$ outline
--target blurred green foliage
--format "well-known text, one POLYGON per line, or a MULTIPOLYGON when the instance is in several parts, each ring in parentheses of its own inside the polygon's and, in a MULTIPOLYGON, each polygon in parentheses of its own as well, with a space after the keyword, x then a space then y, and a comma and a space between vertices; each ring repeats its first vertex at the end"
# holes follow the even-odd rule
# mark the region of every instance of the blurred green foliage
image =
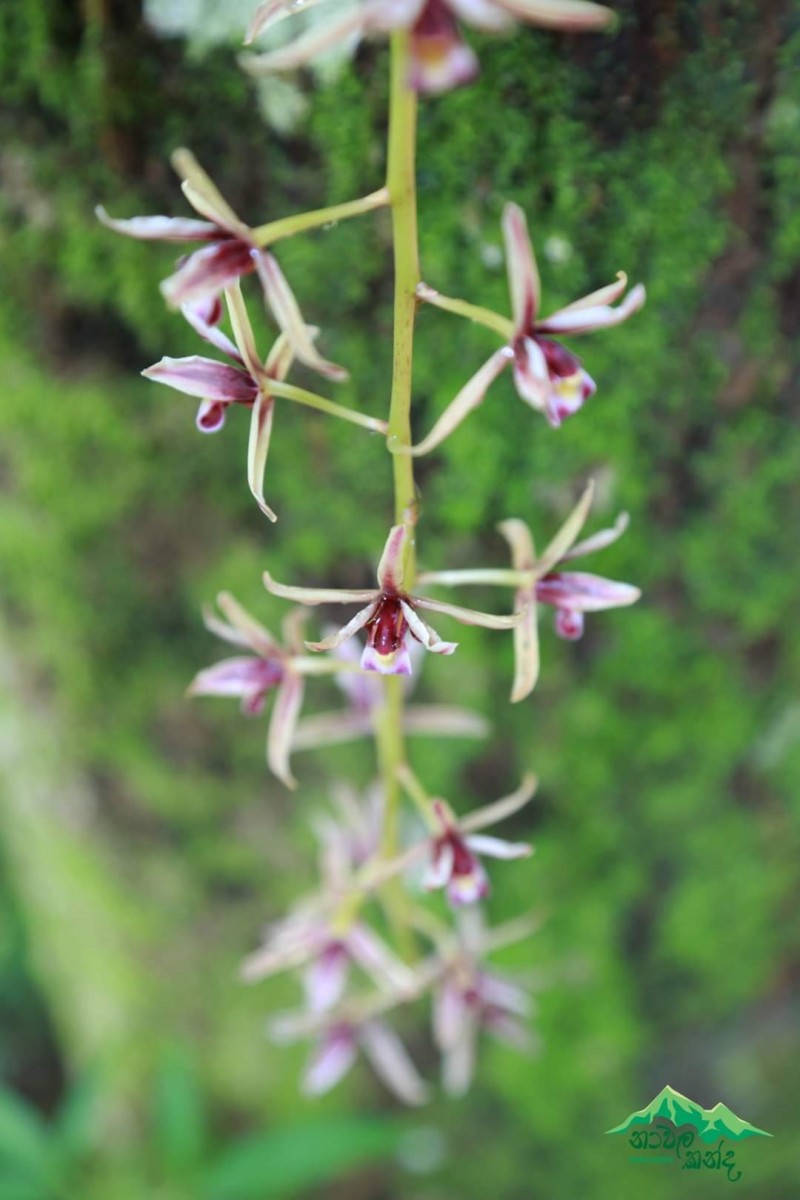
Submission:
MULTIPOLYGON (((534 906, 548 915, 541 935, 507 960, 538 974, 542 1052, 535 1062, 490 1048, 472 1097, 414 1118, 437 1152, 410 1154, 349 1182, 348 1195, 406 1194, 422 1200, 641 1195, 643 1178, 601 1134, 668 1082, 708 1106, 719 1098, 777 1139, 749 1149, 740 1194, 783 1200, 797 1195, 798 1055, 799 645, 789 617, 800 601, 797 391, 800 274, 798 4, 683 0, 665 10, 625 0, 616 37, 568 41, 525 30, 508 40, 475 37, 484 69, 480 84, 424 105, 419 136, 422 270, 432 286, 502 309, 507 303, 498 218, 507 198, 525 205, 540 254, 546 305, 555 307, 626 270, 648 283, 649 307, 625 326, 577 346, 600 389, 587 410, 556 434, 519 402, 507 377, 435 459, 420 464, 422 558, 427 566, 504 561, 495 521, 519 514, 546 540, 591 474, 598 480, 597 526, 627 508, 631 530, 590 568, 644 587, 636 609, 590 617, 584 642, 566 646, 543 627, 543 676, 532 701, 510 709, 511 648, 500 634, 464 630, 458 656, 426 664, 419 693, 429 700, 458 699, 493 716, 496 732, 487 746, 414 744, 414 767, 462 808, 500 794, 528 766, 541 775, 540 795, 516 831, 537 841, 537 858, 500 873, 490 908, 494 919, 534 906)), ((370 45, 341 77, 312 94, 307 122, 287 135, 266 128, 230 46, 188 60, 180 41, 158 42, 138 20, 136 3, 80 8, 61 0, 7 0, 0 13, 0 259, 0 429, 3 715, 16 736, 2 747, 1 1060, 11 1083, 56 1115, 46 1123, 7 1093, 0 1108, 0 1160, 21 1197, 51 1196, 21 1165, 25 1157, 87 1196, 151 1195, 246 1196, 234 1183, 275 1154, 270 1195, 291 1194, 389 1146, 392 1132, 353 1116, 384 1101, 363 1074, 323 1104, 316 1128, 294 1083, 301 1055, 261 1043, 262 1011, 295 1002, 290 981, 247 993, 235 975, 263 920, 279 914, 313 876, 308 821, 333 773, 366 784, 375 768, 369 745, 297 758, 302 791, 290 799, 263 772, 263 727, 223 703, 186 705, 184 684, 220 651, 199 625, 199 606, 224 586, 273 624, 283 607, 262 592, 261 570, 299 582, 368 583, 389 515, 389 468, 380 440, 279 403, 265 493, 282 519, 267 529, 243 486, 247 416, 236 411, 214 439, 195 434, 192 404, 135 378, 160 354, 195 353, 196 338, 162 307, 156 284, 170 270, 171 250, 113 237, 91 217, 99 201, 115 215, 184 211, 166 156, 189 143, 243 216, 254 223, 372 190, 382 179, 386 52, 370 45), (108 1133, 62 1143, 73 1098, 67 1079, 96 1066, 108 1133), (316 1147, 317 1176, 298 1176, 297 1137, 316 1147), (164 1068, 187 1040, 197 1049, 190 1066, 164 1068)), ((385 213, 281 245, 280 260, 330 355, 352 371, 336 399, 382 415, 388 400, 391 277, 385 213)), ((422 433, 493 346, 491 336, 438 311, 422 311, 417 342, 415 430, 422 433)), ((645 1181, 654 1200, 680 1189, 661 1174, 645 1181)), ((337 703, 321 682, 310 708, 337 703)), ((429 1048, 420 1022, 413 1049, 424 1062, 429 1048)))

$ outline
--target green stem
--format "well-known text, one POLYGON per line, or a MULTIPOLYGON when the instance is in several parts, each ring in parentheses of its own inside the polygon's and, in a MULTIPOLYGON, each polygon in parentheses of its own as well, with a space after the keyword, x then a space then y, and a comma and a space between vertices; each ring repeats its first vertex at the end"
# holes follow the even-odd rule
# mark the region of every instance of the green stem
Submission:
MULTIPOLYGON (((417 95, 408 85, 409 65, 408 32, 400 30, 392 35, 387 181, 391 207, 394 254, 393 370, 388 433, 389 444, 411 446, 410 418, 414 324, 417 304, 416 289, 420 280, 419 269, 416 194, 416 137, 417 95)), ((397 855, 399 815, 401 796, 397 769, 406 761, 403 728, 404 697, 401 677, 390 676, 385 679, 385 702, 378 721, 377 748, 386 801, 382 842, 383 855, 389 860, 397 855)), ((409 531, 403 574, 404 588, 412 588, 415 574, 415 551, 416 491, 412 457, 396 454, 392 456, 395 523, 406 525, 409 531)), ((407 899, 400 880, 392 879, 385 892, 389 917, 399 942, 409 957, 415 956, 414 937, 406 917, 407 899)))
MULTIPOLYGON (((414 325, 417 305, 416 288, 420 281, 418 253, 416 193, 416 94, 408 85, 408 34, 403 30, 391 35, 391 83, 387 182, 392 214, 395 271, 393 375, 389 421, 389 439, 400 445, 411 446, 410 419, 414 325)), ((393 461, 395 504, 395 521, 413 526, 416 514, 416 494, 412 460, 404 455, 395 455, 393 461)), ((413 586, 414 550, 413 537, 409 541, 409 560, 406 564, 405 587, 413 586)))
POLYGON ((269 222, 253 230, 254 241, 262 248, 266 247, 279 240, 292 236, 297 233, 327 225, 359 215, 389 204, 389 190, 386 187, 359 199, 295 215, 269 222))
POLYGON ((361 426, 374 432, 385 433, 387 429, 386 422, 377 418, 373 418, 356 410, 345 407, 307 390, 284 382, 270 378, 263 384, 270 395, 284 398, 361 426))

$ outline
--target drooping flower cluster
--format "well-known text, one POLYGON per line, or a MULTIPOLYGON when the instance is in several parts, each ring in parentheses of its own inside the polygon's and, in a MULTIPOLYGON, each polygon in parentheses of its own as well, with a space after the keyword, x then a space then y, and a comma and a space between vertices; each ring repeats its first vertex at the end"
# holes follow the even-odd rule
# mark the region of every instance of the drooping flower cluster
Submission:
MULTIPOLYGON (((428 890, 447 884, 448 897, 458 910, 485 897, 489 883, 476 855, 513 859, 531 854, 531 848, 476 832, 516 813, 533 795, 537 781, 528 776, 516 792, 459 820, 442 800, 425 797, 417 780, 406 769, 403 782, 420 802, 432 836, 415 841, 389 862, 380 854, 380 788, 373 789, 363 805, 344 787, 333 792, 336 815, 325 814, 313 823, 320 844, 320 888, 267 930, 262 946, 243 963, 243 978, 252 983, 284 971, 300 971, 305 1004, 301 1011, 283 1015, 271 1023, 272 1038, 279 1042, 309 1037, 315 1044, 304 1076, 303 1089, 312 1096, 329 1090, 349 1071, 360 1047, 385 1085, 404 1103, 422 1104, 429 1090, 397 1034, 385 1020, 387 1012, 431 994, 434 1036, 443 1053, 443 1081, 447 1090, 460 1093, 468 1083, 480 1027, 522 1043, 525 1034, 514 1026, 529 1004, 526 992, 491 972, 482 961, 485 954, 532 931, 528 925, 487 933, 481 922, 465 921, 457 937, 435 929, 436 951, 409 968, 372 929, 362 913, 380 887, 397 874, 408 872, 419 858, 428 860, 422 883, 428 890), (361 981, 374 989, 365 993, 361 981)), ((419 908, 418 919, 424 921, 425 909, 419 908)))
MULTIPOLYGON (((517 981, 486 961, 489 955, 533 931, 527 920, 489 929, 479 906, 491 893, 486 861, 527 858, 533 848, 484 831, 518 813, 535 793, 536 779, 527 774, 515 792, 471 812, 458 813, 444 798, 429 795, 407 763, 405 735, 483 737, 488 729, 484 718, 454 705, 405 704, 425 651, 448 658, 458 649, 428 624, 427 613, 514 635, 515 671, 511 699, 518 703, 532 692, 539 674, 538 607, 554 607, 556 632, 570 641, 582 636, 584 613, 632 604, 640 596, 637 587, 571 568, 572 561, 612 544, 626 528, 627 517, 579 542, 594 497, 592 483, 541 554, 537 554, 529 527, 517 517, 498 526, 511 554, 511 568, 473 567, 416 573, 416 496, 410 459, 435 449, 483 401, 491 384, 510 365, 518 395, 556 428, 595 392, 595 383, 576 355, 557 339, 621 324, 645 303, 642 284, 628 291, 626 276, 542 318, 539 273, 524 214, 516 204, 506 204, 502 220, 512 313, 510 318, 441 294, 397 266, 396 291, 395 373, 390 420, 375 418, 286 381, 296 362, 335 382, 347 374, 317 350, 318 328, 307 323, 270 247, 278 239, 386 205, 392 206, 396 249, 402 235, 410 272, 419 257, 415 239, 414 91, 441 92, 477 74, 477 58, 460 34, 461 21, 487 31, 503 31, 519 20, 562 31, 601 30, 613 20, 610 10, 586 0, 360 0, 281 48, 245 60, 251 72, 300 66, 341 39, 390 34, 393 42, 392 127, 386 187, 363 198, 253 227, 244 224, 188 151, 178 151, 172 160, 196 217, 99 218, 111 229, 139 239, 198 244, 161 285, 165 299, 225 361, 203 356, 165 357, 142 374, 201 401, 196 424, 205 434, 221 430, 232 405, 251 410, 246 481, 263 515, 276 520, 264 497, 264 477, 277 399, 304 405, 385 436, 395 460, 395 518, 380 556, 376 587, 347 589, 295 586, 262 576, 268 593, 298 605, 284 620, 282 643, 226 592, 217 597, 221 616, 206 611, 206 627, 238 652, 199 672, 188 689, 191 695, 236 697, 246 716, 259 717, 273 695, 267 740, 267 766, 288 787, 295 787, 291 753, 369 735, 375 739, 382 776, 363 804, 345 785, 333 790, 334 812, 316 816, 313 826, 319 842, 319 885, 266 930, 263 945, 244 962, 243 977, 253 983, 283 971, 298 971, 305 1005, 272 1023, 275 1041, 309 1038, 314 1046, 303 1084, 309 1095, 326 1091, 345 1075, 361 1050, 396 1097, 409 1104, 423 1103, 430 1090, 388 1017, 395 1009, 430 998, 433 1040, 441 1055, 443 1086, 460 1095, 473 1077, 477 1038, 482 1029, 518 1047, 527 1047, 530 997, 517 981), (503 342, 448 405, 427 437, 414 447, 408 434, 414 306, 420 300, 486 326, 503 342), (514 609, 500 615, 457 606, 427 595, 430 588, 467 585, 511 587, 514 609), (269 353, 259 354, 242 287, 252 276, 279 331, 269 353), (300 717, 308 677, 333 678, 346 700, 345 708, 300 717), (303 640, 308 607, 357 604, 358 612, 341 628, 323 627, 321 640, 303 640), (424 829, 408 830, 398 817, 404 795, 422 819, 424 829)), ((302 8, 313 9, 323 0, 265 0, 254 14, 248 42, 302 8)))

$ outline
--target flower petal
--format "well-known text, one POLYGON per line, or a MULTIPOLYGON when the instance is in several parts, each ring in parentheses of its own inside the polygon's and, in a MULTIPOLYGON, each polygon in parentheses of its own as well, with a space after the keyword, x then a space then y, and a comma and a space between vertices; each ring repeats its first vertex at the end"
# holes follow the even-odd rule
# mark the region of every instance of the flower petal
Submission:
POLYGON ((492 355, 458 393, 436 422, 428 435, 417 445, 407 450, 391 447, 393 452, 410 454, 415 457, 427 454, 444 441, 466 418, 469 414, 482 403, 489 387, 513 358, 513 351, 508 347, 503 347, 492 355))
POLYGON ((366 1055, 376 1073, 395 1096, 408 1106, 419 1106, 427 1101, 429 1094, 427 1086, 409 1057, 401 1041, 392 1029, 383 1021, 371 1020, 360 1029, 360 1040, 366 1055))
POLYGON ((220 592, 217 597, 217 604, 229 623, 230 633, 220 632, 219 623, 206 621, 206 627, 233 643, 238 636, 239 644, 248 646, 264 658, 283 653, 276 640, 269 631, 247 612, 229 592, 220 592))
POLYGON ((574 544, 584 525, 591 507, 594 493, 594 481, 590 480, 576 505, 536 563, 536 574, 540 577, 548 573, 563 557, 574 544))
POLYGON ((540 664, 538 633, 538 619, 535 595, 526 591, 519 591, 515 601, 515 611, 522 613, 521 618, 514 630, 514 647, 515 669, 510 698, 511 703, 517 703, 526 698, 534 689, 538 680, 540 664))
POLYGON ((187 257, 173 274, 161 283, 161 291, 168 305, 173 308, 180 308, 210 295, 215 295, 242 275, 252 272, 255 268, 250 249, 244 242, 230 238, 226 238, 196 251, 187 257))
POLYGON ((616 18, 613 11, 603 6, 583 0, 495 0, 519 19, 545 28, 570 32, 590 31, 602 29, 612 24, 616 18))
POLYGON ((409 46, 409 86, 420 93, 437 95, 468 83, 477 77, 479 70, 478 60, 473 50, 463 41, 454 22, 448 17, 447 22, 437 23, 436 29, 431 31, 421 30, 417 27, 412 30, 409 46))
POLYGON ((614 607, 627 606, 636 602, 641 596, 640 588, 584 572, 564 572, 550 575, 538 581, 536 586, 537 598, 543 602, 581 612, 599 611, 614 607))
POLYGON ((241 291, 241 284, 237 278, 225 291, 225 297, 235 341, 246 368, 256 380, 263 374, 264 367, 256 347, 254 334, 241 291))
POLYGON ((364 648, 360 659, 362 670, 378 673, 385 676, 392 675, 408 677, 412 675, 412 666, 409 651, 403 642, 397 649, 389 653, 381 653, 368 643, 364 648))
POLYGON ((513 375, 516 390, 521 399, 536 411, 546 413, 551 395, 552 384, 546 358, 541 348, 533 338, 525 337, 518 340, 515 344, 513 375))
POLYGON ((448 6, 459 19, 470 25, 482 30, 499 32, 508 29, 511 23, 509 15, 501 9, 495 0, 448 0, 448 6))
POLYGON ((497 528, 508 544, 511 550, 512 562, 513 569, 519 571, 528 571, 533 569, 535 561, 535 549, 532 535, 527 524, 520 519, 512 518, 499 523, 497 528))
POLYGON ((501 630, 513 628, 519 621, 519 615, 499 616, 461 607, 446 602, 414 596, 413 601, 414 606, 453 617, 463 624, 479 626, 486 628, 501 630))
POLYGON ((444 887, 450 879, 452 874, 455 856, 453 847, 448 841, 440 845, 434 844, 430 861, 424 872, 422 879, 422 886, 427 890, 434 890, 444 887))
POLYGON ((458 822, 459 829, 466 834, 499 822, 514 814, 530 801, 535 793, 538 783, 536 776, 529 773, 524 776, 518 789, 506 796, 469 814, 458 822))
POLYGON ((464 993, 451 977, 447 975, 434 994, 432 1011, 433 1039, 438 1049, 443 1052, 449 1050, 464 1037, 468 1015, 468 1007, 464 993))
POLYGON ((301 6, 304 14, 324 0, 302 0, 302 6, 297 5, 297 0, 266 0, 257 7, 254 13, 243 42, 248 45, 257 37, 269 28, 289 16, 295 15, 301 6))
POLYGON ((338 744, 358 738, 373 735, 373 722, 367 713, 339 712, 316 714, 299 722, 296 728, 293 744, 293 750, 303 750, 338 744))
POLYGON ((182 181, 182 190, 196 210, 220 227, 247 242, 250 234, 248 227, 241 221, 198 162, 194 155, 186 148, 179 148, 170 156, 173 168, 182 181))
POLYGON ((563 335, 591 332, 598 329, 613 327, 625 321, 645 304, 646 292, 643 284, 637 284, 616 308, 609 305, 596 305, 575 309, 560 310, 537 324, 537 332, 546 333, 557 333, 563 335))
POLYGON ((477 834, 466 838, 466 845, 477 854, 503 860, 509 860, 532 856, 533 848, 526 843, 517 843, 486 835, 477 834))
MULTIPOLYGON (((255 692, 263 692, 269 684, 269 666, 263 659, 252 657, 238 657, 223 660, 201 671, 197 674, 187 690, 187 695, 250 697, 255 692)), ((282 673, 281 666, 277 665, 272 683, 277 683, 282 673)))
POLYGON ((465 1015, 461 1036, 444 1053, 442 1061, 442 1082, 444 1090, 451 1096, 463 1096, 469 1088, 474 1074, 476 1045, 478 1029, 474 1014, 468 1010, 465 1015))
POLYGON ((438 737, 486 737, 489 732, 489 724, 481 715, 455 707, 432 705, 411 705, 405 709, 403 728, 406 734, 411 735, 438 737))
POLYGON ((628 283, 627 274, 621 270, 613 283, 599 289, 569 304, 558 310, 559 314, 573 312, 598 305, 606 305, 614 303, 624 294, 628 283))
POLYGON ((613 526, 600 531, 576 544, 562 556, 561 561, 567 561, 593 553, 614 543, 627 529, 629 522, 629 515, 624 512, 619 514, 613 526))
POLYGON ((298 785, 291 772, 289 762, 296 723, 302 703, 304 690, 304 681, 302 676, 287 671, 276 693, 270 723, 267 742, 267 762, 270 769, 288 788, 293 789, 298 785))
POLYGON ((351 1032, 337 1029, 325 1035, 312 1055, 303 1077, 302 1088, 305 1095, 317 1096, 325 1093, 331 1089, 345 1076, 352 1066, 356 1057, 356 1042, 351 1032))
POLYGON ((157 363, 141 372, 144 377, 164 384, 191 396, 226 402, 253 403, 257 394, 257 387, 249 374, 242 369, 200 356, 177 358, 164 357, 157 363))
POLYGON ((368 605, 363 608, 342 628, 318 642, 306 642, 307 648, 313 651, 322 652, 336 649, 363 628, 372 615, 375 607, 374 593, 369 593, 373 597, 368 605))
POLYGON ((412 972, 366 924, 359 922, 351 927, 346 936, 345 941, 346 948, 351 957, 361 968, 381 991, 393 997, 413 992, 415 979, 412 972))
POLYGON ((265 470, 271 435, 274 412, 274 399, 260 391, 252 410, 248 447, 247 466, 248 485, 262 512, 274 523, 277 519, 276 514, 265 502, 263 491, 265 470))
POLYGON ((541 287, 537 263, 529 235, 526 217, 522 209, 517 204, 509 203, 504 208, 502 223, 506 261, 514 322, 519 335, 530 335, 540 305, 541 287))
POLYGON ((243 54, 239 56, 239 64, 247 73, 256 77, 273 71, 292 70, 304 65, 337 44, 364 30, 364 15, 359 4, 327 22, 315 23, 309 29, 286 45, 264 54, 243 54))
POLYGON ((339 943, 334 942, 328 946, 310 963, 303 976, 304 990, 308 1006, 312 1012, 321 1013, 335 1006, 343 995, 349 974, 350 962, 345 948, 339 943))
POLYGON ((258 251, 252 256, 263 287, 266 301, 277 323, 288 339, 297 358, 311 368, 332 379, 339 380, 347 378, 348 374, 344 369, 324 359, 315 348, 312 336, 304 321, 295 297, 274 256, 265 251, 258 251))
POLYGON ((197 429, 202 433, 215 433, 224 427, 227 414, 228 403, 224 402, 208 400, 202 400, 197 412, 195 420, 197 429))
POLYGON ((402 590, 404 560, 410 542, 413 546, 413 537, 407 525, 395 525, 390 529, 377 570, 377 579, 380 590, 384 593, 393 593, 402 590))
POLYGON ((422 621, 415 611, 413 606, 405 601, 401 601, 402 610, 410 629, 426 650, 447 656, 453 654, 458 647, 458 643, 445 642, 426 622, 422 621))
POLYGON ((219 230, 215 224, 188 218, 175 218, 163 216, 146 216, 127 219, 115 219, 110 217, 102 206, 97 206, 94 211, 99 220, 109 229, 141 240, 196 241, 212 240, 219 237, 219 230))
POLYGON ((365 600, 375 600, 378 595, 377 589, 367 589, 357 590, 310 588, 300 587, 280 584, 276 581, 265 571, 263 575, 263 581, 266 588, 273 595, 307 605, 318 605, 328 603, 358 603, 365 600))
POLYGON ((189 325, 206 341, 235 361, 243 364, 242 357, 235 345, 217 325, 218 318, 217 311, 221 314, 221 310, 215 297, 210 302, 208 297, 203 297, 200 301, 196 301, 192 304, 185 304, 181 306, 181 313, 189 325))

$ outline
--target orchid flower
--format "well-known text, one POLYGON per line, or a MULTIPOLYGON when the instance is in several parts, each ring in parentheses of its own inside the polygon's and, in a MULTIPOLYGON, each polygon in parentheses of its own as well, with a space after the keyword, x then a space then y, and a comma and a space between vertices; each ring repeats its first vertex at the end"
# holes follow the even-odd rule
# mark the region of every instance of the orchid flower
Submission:
POLYGON ((274 1042, 287 1043, 309 1035, 315 1039, 315 1046, 303 1076, 302 1089, 307 1096, 319 1096, 329 1091, 348 1073, 355 1061, 358 1049, 362 1050, 376 1074, 395 1097, 408 1106, 419 1106, 428 1100, 429 1090, 410 1058, 400 1038, 385 1021, 374 1015, 367 1019, 335 1018, 316 1028, 310 1028, 303 1015, 285 1014, 271 1021, 270 1032, 274 1042))
POLYGON ((232 645, 250 652, 246 655, 229 658, 199 672, 188 688, 188 694, 239 697, 244 715, 257 716, 262 712, 269 692, 276 691, 267 740, 267 762, 273 773, 289 788, 297 786, 290 769, 289 760, 295 726, 303 700, 305 676, 343 669, 343 665, 327 660, 323 661, 304 655, 299 633, 299 613, 289 614, 284 623, 285 646, 281 646, 269 631, 244 610, 229 593, 221 593, 216 600, 225 620, 208 611, 204 612, 204 622, 208 630, 232 645))
POLYGON ((529 993, 511 976, 485 964, 487 954, 527 937, 538 927, 530 920, 518 920, 490 929, 486 926, 480 909, 472 908, 459 912, 457 936, 441 950, 442 964, 434 984, 433 999, 433 1037, 442 1057, 442 1077, 445 1090, 452 1095, 462 1095, 469 1087, 473 1076, 478 1038, 483 1030, 520 1050, 529 1050, 535 1045, 527 1023, 534 1007, 529 993))
POLYGON ((294 912, 268 929, 263 946, 244 961, 241 976, 248 982, 256 982, 286 970, 305 968, 304 985, 309 1011, 316 1013, 325 1012, 337 1004, 344 993, 351 967, 357 965, 383 995, 394 997, 405 996, 413 986, 413 976, 409 970, 365 923, 354 919, 338 920, 313 902, 297 906, 294 912))
POLYGON ((214 298, 245 275, 255 272, 259 277, 267 305, 297 359, 328 378, 340 380, 348 376, 344 369, 324 359, 316 349, 292 291, 274 256, 259 247, 255 231, 241 221, 188 150, 180 149, 171 158, 176 171, 182 179, 182 189, 189 203, 205 220, 159 216, 112 219, 101 206, 96 211, 98 217, 109 229, 142 240, 164 240, 182 243, 199 241, 206 244, 180 261, 177 271, 162 283, 161 290, 169 306, 179 308, 214 298))
POLYGON ((260 359, 238 279, 224 291, 236 343, 231 341, 218 327, 222 307, 216 299, 183 306, 183 314, 199 335, 226 355, 235 365, 229 365, 201 356, 178 358, 166 357, 142 372, 145 377, 202 400, 195 423, 202 432, 211 433, 221 430, 230 404, 241 404, 252 409, 247 470, 249 487, 263 513, 274 522, 278 518, 265 501, 263 491, 264 476, 271 437, 276 393, 378 432, 385 430, 385 423, 284 383, 296 353, 287 336, 281 334, 264 362, 260 359))
POLYGON ((532 692, 538 678, 539 662, 537 619, 537 601, 556 607, 555 628, 560 637, 575 640, 582 635, 585 612, 631 605, 641 597, 640 588, 589 573, 558 570, 563 564, 606 547, 618 539, 628 526, 628 514, 621 513, 614 525, 578 542, 592 503, 594 485, 590 482, 578 503, 541 555, 536 557, 532 534, 526 524, 518 519, 503 521, 498 528, 511 548, 512 570, 476 569, 424 573, 419 583, 455 586, 475 583, 515 587, 515 611, 519 619, 514 631, 515 645, 515 677, 511 695, 512 703, 521 700, 532 692))
MULTIPOLYGON (((519 20, 549 29, 571 32, 600 30, 614 21, 613 11, 587 0, 361 0, 326 23, 314 26, 287 45, 258 56, 243 56, 243 67, 254 74, 300 67, 339 42, 376 34, 381 36, 402 28, 410 31, 410 86, 421 92, 439 93, 473 80, 479 71, 477 57, 460 35, 458 22, 463 20, 483 31, 500 32, 510 29, 519 20)), ((256 10, 245 39, 247 43, 299 9, 295 0, 265 0, 256 10)), ((304 10, 319 4, 322 0, 305 0, 304 10)))
POLYGON ((512 365, 515 387, 522 400, 545 416, 552 427, 558 427, 565 418, 577 412, 596 389, 595 383, 581 365, 581 360, 549 335, 574 335, 619 325, 642 307, 646 298, 644 286, 638 283, 615 308, 614 303, 622 298, 627 288, 627 275, 619 271, 616 281, 570 304, 545 318, 538 317, 541 293, 538 268, 523 211, 516 204, 506 204, 502 223, 513 315, 513 320, 462 301, 448 299, 422 282, 417 288, 417 297, 436 306, 482 323, 499 333, 506 341, 461 389, 424 440, 407 452, 392 446, 393 451, 417 456, 429 453, 452 433, 484 399, 489 387, 508 365, 512 365))
POLYGON ((468 958, 455 960, 434 993, 433 1022, 434 1040, 442 1055, 443 1086, 450 1095, 463 1095, 468 1089, 473 1077, 477 1043, 480 1032, 484 1030, 519 1049, 528 1049, 533 1042, 525 1022, 532 1010, 531 998, 523 988, 498 973, 486 971, 468 958))
MULTIPOLYGON (((338 711, 317 713, 298 722, 292 749, 300 750, 340 743, 375 734, 378 720, 386 701, 385 690, 374 672, 364 673, 353 670, 339 673, 334 677, 336 684, 346 697, 347 707, 338 711)), ((481 715, 456 706, 412 704, 404 706, 403 729, 407 736, 483 738, 488 734, 489 724, 481 715)), ((361 657, 355 642, 349 640, 334 648, 333 657, 357 666, 361 657)), ((406 690, 410 691, 417 676, 417 658, 425 653, 422 644, 413 639, 409 647, 413 677, 405 677, 406 690)))
POLYGON ((416 803, 432 833, 428 843, 429 863, 423 878, 423 886, 430 890, 446 887, 448 900, 455 907, 471 904, 486 897, 490 890, 488 876, 480 861, 480 855, 507 860, 530 856, 534 852, 528 844, 511 842, 476 832, 516 814, 533 796, 537 785, 536 776, 526 775, 518 790, 461 818, 456 817, 447 802, 439 798, 429 798, 409 768, 405 766, 398 771, 398 776, 409 796, 416 803))
POLYGON ((307 647, 314 651, 333 650, 362 629, 367 630, 367 642, 361 657, 361 668, 382 674, 411 675, 410 645, 415 638, 425 649, 438 654, 450 655, 457 649, 457 643, 446 642, 419 616, 418 609, 428 610, 451 616, 463 623, 494 629, 510 629, 520 620, 519 616, 498 616, 463 608, 423 597, 409 595, 403 587, 404 560, 410 531, 406 525, 395 525, 389 532, 377 572, 378 588, 364 590, 318 589, 288 586, 275 582, 266 571, 263 579, 268 591, 277 596, 306 605, 318 605, 328 603, 367 603, 350 622, 333 635, 319 642, 306 642, 307 647))

